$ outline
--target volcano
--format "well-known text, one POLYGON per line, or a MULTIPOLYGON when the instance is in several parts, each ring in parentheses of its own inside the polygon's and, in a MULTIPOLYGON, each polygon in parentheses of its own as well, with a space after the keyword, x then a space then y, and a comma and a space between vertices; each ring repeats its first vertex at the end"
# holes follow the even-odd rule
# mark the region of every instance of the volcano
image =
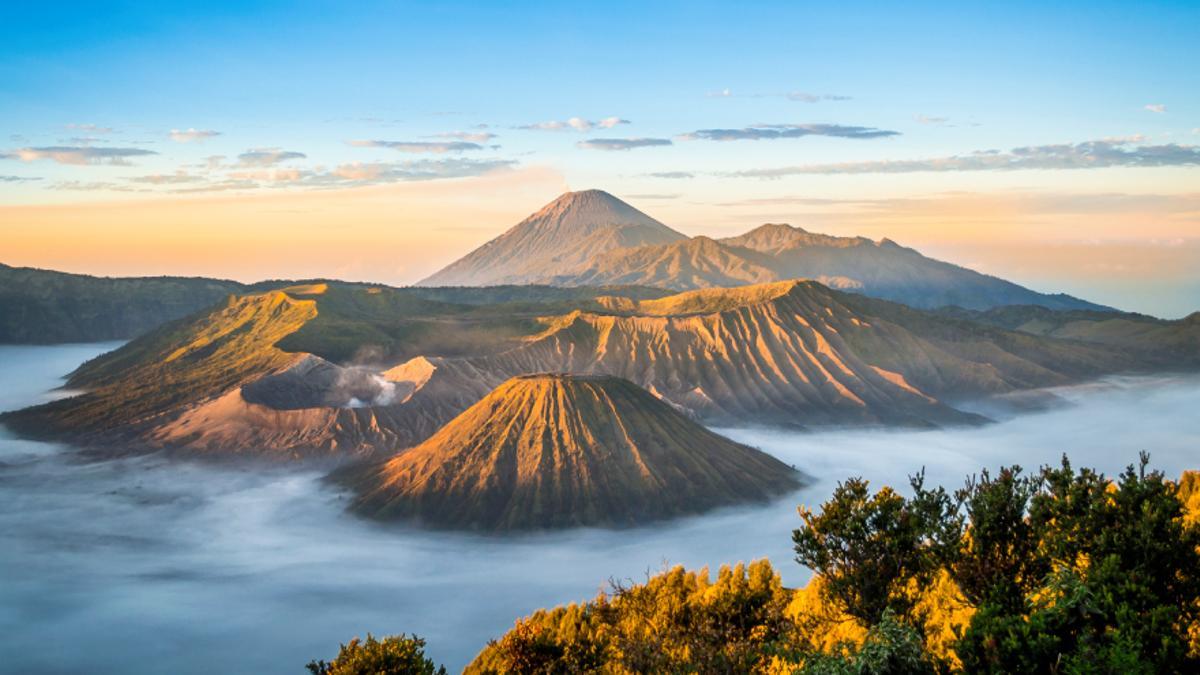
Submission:
POLYGON ((429 527, 495 531, 591 526, 622 527, 704 511, 721 506, 766 500, 799 487, 802 474, 768 455, 715 434, 631 382, 612 376, 540 374, 515 377, 505 382, 421 444, 381 464, 342 471, 339 478, 358 492, 351 509, 360 514, 381 519, 406 519, 429 527))

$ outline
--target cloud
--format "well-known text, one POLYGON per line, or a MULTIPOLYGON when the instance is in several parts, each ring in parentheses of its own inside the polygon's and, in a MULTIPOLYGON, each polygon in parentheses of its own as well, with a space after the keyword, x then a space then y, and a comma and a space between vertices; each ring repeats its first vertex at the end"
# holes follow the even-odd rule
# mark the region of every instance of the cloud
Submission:
POLYGON ((660 138, 606 138, 602 139, 591 139, 577 143, 577 148, 610 151, 622 151, 644 147, 667 146, 673 145, 672 140, 660 138))
POLYGON ((171 129, 169 136, 172 140, 179 143, 202 142, 210 138, 220 135, 219 131, 190 128, 186 130, 171 129))
POLYGON ((0 158, 9 159, 18 159, 25 162, 41 160, 50 160, 60 164, 79 165, 98 165, 103 164, 125 166, 130 165, 128 158, 155 155, 159 153, 139 148, 131 148, 111 147, 99 148, 87 146, 50 146, 48 147, 26 147, 0 154, 0 158))
POLYGON ((357 162, 342 164, 330 169, 319 167, 315 169, 262 167, 230 172, 219 179, 205 184, 193 184, 168 190, 174 193, 190 193, 271 188, 333 189, 394 183, 480 176, 494 171, 510 168, 516 162, 508 160, 474 160, 451 158, 447 159, 427 159, 396 162, 357 162))
POLYGON ((354 147, 383 148, 409 153, 429 153, 434 154, 455 153, 469 151, 481 150, 485 147, 476 142, 457 141, 441 142, 418 142, 371 140, 353 140, 348 143, 354 147))
POLYGON ((40 177, 26 177, 10 175, 0 175, 0 183, 10 183, 38 181, 43 179, 40 177))
POLYGON ((1200 166, 1200 147, 1174 144, 1158 145, 1133 145, 1146 139, 1136 137, 1104 139, 1080 143, 1019 147, 1007 152, 994 150, 980 151, 964 155, 912 160, 889 160, 808 165, 744 171, 727 174, 738 177, 777 178, 790 175, 819 174, 852 174, 968 171, 1088 169, 1118 167, 1200 166))
POLYGON ((486 143, 497 137, 496 134, 484 131, 456 131, 436 134, 433 137, 442 138, 450 138, 473 143, 486 143))
POLYGON ((148 191, 144 188, 139 188, 125 184, 110 182, 61 181, 50 185, 48 189, 67 191, 105 191, 107 190, 125 192, 143 192, 148 191))
POLYGON ((89 123, 81 124, 70 123, 65 125, 66 128, 89 133, 104 134, 109 134, 114 133, 114 129, 110 127, 104 127, 89 123))
POLYGON ((383 183, 420 181, 451 178, 458 178, 478 176, 515 165, 513 160, 478 160, 456 159, 433 160, 429 159, 387 163, 352 163, 339 165, 320 178, 321 181, 353 185, 365 185, 383 183))
POLYGON ((94 144, 92 143, 106 142, 105 140, 98 137, 84 136, 77 136, 66 139, 66 142, 75 145, 80 145, 84 146, 94 144))
POLYGON ((1164 104, 1148 104, 1144 106, 1145 110, 1155 113, 1160 114, 1167 112, 1167 106, 1164 104))
POLYGON ((592 121, 578 117, 572 117, 564 121, 549 121, 516 127, 523 130, 558 131, 571 130, 582 132, 590 131, 594 129, 611 129, 620 125, 631 124, 630 120, 612 116, 596 121, 592 121))
POLYGON ((851 100, 851 96, 828 94, 816 94, 799 90, 795 90, 784 93, 767 93, 735 94, 729 87, 721 90, 706 92, 706 98, 772 98, 781 97, 795 102, 810 103, 817 103, 823 101, 844 101, 851 100))
POLYGON ((675 199, 681 196, 679 193, 651 193, 649 194, 636 194, 624 195, 629 199, 656 200, 666 200, 675 199))
POLYGON ((842 101, 851 100, 850 96, 826 94, 816 94, 800 91, 793 91, 783 95, 788 99, 792 101, 808 103, 816 103, 822 101, 842 101))
POLYGON ((948 118, 944 117, 928 116, 919 114, 914 117, 915 121, 920 124, 936 126, 941 126, 945 125, 949 122, 948 118))
POLYGON ((685 140, 736 141, 741 140, 768 140, 805 137, 810 136, 823 136, 854 139, 870 139, 897 136, 900 132, 869 127, 840 125, 836 124, 762 124, 739 129, 704 129, 680 135, 678 139, 685 140))
POLYGON ((185 171, 178 171, 173 174, 155 174, 142 176, 130 177, 126 179, 131 182, 144 184, 161 185, 201 182, 208 180, 205 177, 193 174, 190 174, 185 171))
POLYGON ((690 179, 695 177, 694 173, 683 171, 668 171, 664 172, 656 172, 645 174, 646 176, 651 177, 665 179, 690 179))
POLYGON ((257 148, 238 155, 238 167, 269 167, 290 160, 307 158, 304 153, 292 151, 284 151, 278 148, 257 148))
POLYGON ((226 156, 222 155, 212 155, 204 158, 204 164, 198 165, 197 166, 208 171, 214 171, 218 169, 222 166, 226 156))

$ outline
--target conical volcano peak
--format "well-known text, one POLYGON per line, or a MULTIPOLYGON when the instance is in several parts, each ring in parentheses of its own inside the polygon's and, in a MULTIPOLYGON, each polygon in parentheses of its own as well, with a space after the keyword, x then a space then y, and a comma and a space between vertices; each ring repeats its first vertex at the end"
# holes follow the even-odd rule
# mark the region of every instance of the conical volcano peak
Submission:
POLYGON ((536 224, 543 227, 550 226, 560 229, 573 229, 588 233, 605 226, 620 225, 637 225, 670 230, 665 225, 609 193, 598 189, 589 189, 580 191, 566 192, 527 218, 521 224, 536 224))
POLYGON ((732 504, 765 500, 798 487, 801 476, 777 459, 713 433, 632 382, 615 376, 544 373, 511 377, 424 442, 382 464, 348 473, 344 478, 359 493, 352 509, 372 517, 409 519, 428 526, 485 530, 533 529, 587 525, 628 526, 732 504))
POLYGON ((593 256, 613 249, 670 243, 687 237, 601 189, 565 193, 488 243, 423 281, 422 285, 442 285, 453 286, 516 283, 552 283, 561 277, 580 273, 593 256))

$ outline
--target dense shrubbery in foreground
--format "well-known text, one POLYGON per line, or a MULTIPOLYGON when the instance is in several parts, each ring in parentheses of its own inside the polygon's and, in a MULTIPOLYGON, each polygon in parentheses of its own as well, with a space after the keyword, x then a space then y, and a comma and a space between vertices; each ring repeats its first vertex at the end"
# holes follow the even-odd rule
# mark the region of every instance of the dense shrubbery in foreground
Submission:
MULTIPOLYGON (((844 481, 818 512, 800 509, 803 526, 792 534, 798 561, 817 572, 806 589, 788 590, 766 560, 720 570, 715 581, 708 574, 675 568, 637 585, 617 585, 591 602, 535 612, 488 646, 466 670, 473 673, 647 672, 760 673, 1123 673, 1200 672, 1200 474, 1188 472, 1176 483, 1146 469, 1145 455, 1138 468, 1131 467, 1114 479, 1066 463, 1029 476, 1016 466, 976 477, 955 493, 925 488, 921 476, 913 478, 910 498, 885 487, 872 495, 865 480, 844 481)), ((403 637, 345 645, 334 664, 310 664, 313 673, 433 673, 434 664, 423 657, 423 641, 403 637)))

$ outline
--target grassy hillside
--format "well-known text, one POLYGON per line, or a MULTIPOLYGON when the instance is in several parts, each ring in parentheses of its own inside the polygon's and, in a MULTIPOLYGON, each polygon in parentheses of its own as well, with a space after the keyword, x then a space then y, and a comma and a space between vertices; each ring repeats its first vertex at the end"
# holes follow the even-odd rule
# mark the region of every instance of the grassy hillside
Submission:
POLYGON ((68 430, 70 435, 135 432, 136 428, 185 404, 217 395, 248 380, 278 370, 298 358, 274 347, 275 343, 316 316, 316 302, 296 298, 280 290, 228 299, 225 304, 212 312, 173 322, 111 353, 84 364, 71 376, 68 386, 88 389, 85 394, 5 415, 4 422, 35 436, 57 430, 68 430))
POLYGON ((980 312, 955 308, 943 309, 940 313, 1027 334, 1103 345, 1118 348, 1165 367, 1190 368, 1200 364, 1200 311, 1180 320, 1166 320, 1134 313, 1075 310, 1054 312, 1042 307, 1025 305, 1013 305, 980 312))
POLYGON ((0 343, 41 344, 106 341, 133 338, 161 325, 215 304, 231 294, 244 292, 245 286, 236 282, 212 279, 171 277, 112 278, 73 274, 28 268, 16 268, 0 264, 0 343))

